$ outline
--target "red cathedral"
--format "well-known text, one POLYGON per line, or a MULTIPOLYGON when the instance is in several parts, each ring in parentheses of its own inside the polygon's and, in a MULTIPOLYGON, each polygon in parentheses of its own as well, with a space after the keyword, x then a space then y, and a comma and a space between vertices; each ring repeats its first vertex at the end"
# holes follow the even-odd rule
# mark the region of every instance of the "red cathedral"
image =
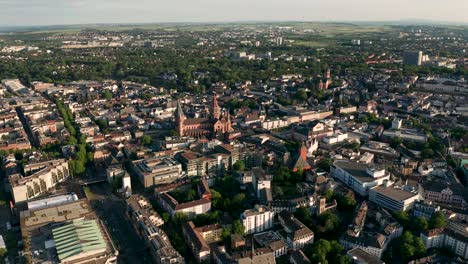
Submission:
POLYGON ((214 95, 210 106, 210 112, 209 117, 197 118, 187 118, 184 113, 181 106, 180 102, 178 103, 176 112, 175 117, 178 132, 180 136, 189 136, 194 137, 223 135, 227 133, 232 131, 230 115, 228 111, 223 112, 218 104, 216 95, 214 95))

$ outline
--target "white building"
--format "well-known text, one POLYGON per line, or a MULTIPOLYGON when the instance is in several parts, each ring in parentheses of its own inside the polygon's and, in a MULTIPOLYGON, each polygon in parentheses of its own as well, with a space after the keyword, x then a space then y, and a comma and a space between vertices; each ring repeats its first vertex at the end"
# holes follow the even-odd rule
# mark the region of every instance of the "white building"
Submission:
POLYGON ((348 134, 346 133, 334 133, 333 135, 323 138, 323 142, 330 145, 342 142, 347 139, 348 139, 348 134))
POLYGON ((70 176, 67 159, 58 159, 49 161, 25 165, 25 173, 33 173, 23 178, 20 174, 14 174, 9 177, 11 192, 16 203, 29 200, 39 196, 40 195, 52 190, 56 184, 62 181, 70 176))
POLYGON ((241 214, 240 218, 242 221, 245 228, 245 233, 250 234, 262 232, 268 229, 272 228, 273 224, 274 212, 270 211, 264 206, 260 205, 256 205, 255 208, 246 210, 241 214))
POLYGON ((385 180, 390 180, 390 175, 384 168, 380 168, 376 166, 371 164, 367 164, 344 160, 338 160, 333 163, 330 172, 332 176, 338 179, 349 187, 363 196, 368 196, 368 190, 372 188, 383 184, 385 180))
POLYGON ((456 254, 460 256, 465 259, 468 259, 468 240, 467 236, 454 232, 452 230, 441 228, 430 230, 422 232, 420 236, 424 243, 427 249, 432 248, 448 248, 456 254))
POLYGON ((402 126, 402 120, 397 118, 395 118, 392 122, 392 127, 390 128, 397 130, 401 128, 402 126))
POLYGON ((405 190, 393 187, 378 186, 369 190, 369 200, 382 207, 391 211, 405 211, 412 208, 415 202, 422 199, 418 193, 409 192, 405 190))

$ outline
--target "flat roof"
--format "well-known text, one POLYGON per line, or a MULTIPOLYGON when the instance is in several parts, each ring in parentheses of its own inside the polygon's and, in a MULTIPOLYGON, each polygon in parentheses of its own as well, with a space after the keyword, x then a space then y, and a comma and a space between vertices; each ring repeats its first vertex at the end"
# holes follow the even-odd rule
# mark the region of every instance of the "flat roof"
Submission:
POLYGON ((36 210, 29 210, 21 212, 20 215, 21 229, 26 228, 51 222, 63 222, 83 217, 89 214, 94 214, 94 213, 89 203, 86 199, 76 201, 48 208, 44 208, 36 210))
POLYGON ((384 262, 382 261, 377 257, 368 253, 363 250, 359 248, 355 248, 349 251, 348 252, 349 257, 350 256, 361 263, 374 264, 383 264, 384 262))
MULTIPOLYGON (((366 172, 370 164, 367 164, 361 163, 345 160, 338 160, 334 162, 334 166, 335 165, 344 170, 350 174, 360 182, 363 183, 367 182, 371 182, 380 177, 374 178, 366 172)), ((384 174, 386 175, 382 177, 384 177, 388 174, 384 174)))
POLYGON ((392 187, 388 187, 378 186, 370 190, 381 194, 394 200, 399 201, 403 201, 411 198, 418 195, 419 194, 409 192, 402 189, 392 187))

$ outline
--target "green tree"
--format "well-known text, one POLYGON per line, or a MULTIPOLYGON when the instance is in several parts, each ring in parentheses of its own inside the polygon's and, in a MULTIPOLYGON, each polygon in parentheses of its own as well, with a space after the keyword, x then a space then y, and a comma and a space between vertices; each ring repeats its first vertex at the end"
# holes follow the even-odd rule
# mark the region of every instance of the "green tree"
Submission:
POLYGON ((111 100, 112 98, 112 93, 110 91, 106 90, 102 93, 103 98, 107 100, 111 100))
POLYGON ((78 143, 75 137, 74 136, 70 136, 69 140, 68 138, 68 143, 66 144, 71 145, 76 145, 78 143))
POLYGON ((146 146, 148 146, 152 144, 152 138, 148 135, 144 135, 141 140, 141 145, 146 146))
POLYGON ((303 101, 307 100, 308 96, 306 91, 303 89, 298 89, 295 95, 295 98, 298 100, 303 102, 303 101))
POLYGON ((327 232, 332 231, 339 227, 340 221, 339 217, 335 214, 330 212, 325 212, 318 217, 318 220, 323 232, 327 232))
POLYGON ((305 253, 313 263, 318 263, 327 264, 328 262, 327 257, 328 253, 332 250, 332 247, 329 241, 322 239, 321 239, 310 246, 306 248, 305 253))
POLYGON ((164 222, 167 223, 170 221, 170 217, 169 213, 165 212, 161 214, 161 216, 164 222))
POLYGON ((232 226, 232 233, 237 234, 243 236, 245 233, 245 228, 240 220, 234 220, 232 226))
POLYGON ((397 221, 405 227, 409 226, 410 220, 408 213, 405 211, 399 211, 394 213, 394 216, 397 221))
POLYGON ((276 170, 274 174, 273 181, 278 182, 289 182, 291 178, 291 170, 288 168, 284 166, 282 166, 276 170))
POLYGON ((176 212, 173 218, 174 218, 174 220, 177 225, 181 225, 186 222, 188 221, 188 217, 187 214, 186 214, 182 212, 176 212))
POLYGON ((421 153, 421 157, 425 159, 429 159, 434 157, 434 151, 430 148, 425 148, 421 153))
POLYGON ((330 168, 333 163, 333 161, 329 158, 324 158, 317 162, 317 167, 323 170, 324 171, 330 172, 330 168))
POLYGON ((413 245, 415 249, 415 256, 419 258, 419 257, 423 257, 426 253, 426 249, 425 245, 423 241, 420 237, 415 237, 413 243, 413 245))
POLYGON ((246 166, 245 167, 245 162, 241 160, 239 160, 233 165, 233 169, 237 171, 244 171, 246 166))
POLYGON ((423 217, 419 217, 415 219, 413 223, 413 229, 416 231, 420 232, 428 229, 429 225, 427 218, 423 217))
POLYGON ((231 230, 228 228, 223 228, 221 236, 222 240, 225 241, 229 240, 231 235, 231 230))
POLYGON ((294 213, 294 215, 297 219, 310 228, 312 227, 313 219, 312 213, 311 212, 309 208, 305 207, 299 207, 294 213))
POLYGON ((431 218, 429 223, 429 227, 432 229, 439 228, 443 228, 447 226, 447 222, 444 213, 439 211, 440 212, 436 212, 431 218))
POLYGON ((246 195, 243 193, 239 193, 232 197, 231 202, 231 207, 233 207, 235 209, 243 208, 243 206, 245 203, 246 199, 246 195))
POLYGON ((3 262, 3 258, 6 257, 6 256, 8 252, 6 248, 1 248, 0 251, 0 264, 2 260, 3 262))

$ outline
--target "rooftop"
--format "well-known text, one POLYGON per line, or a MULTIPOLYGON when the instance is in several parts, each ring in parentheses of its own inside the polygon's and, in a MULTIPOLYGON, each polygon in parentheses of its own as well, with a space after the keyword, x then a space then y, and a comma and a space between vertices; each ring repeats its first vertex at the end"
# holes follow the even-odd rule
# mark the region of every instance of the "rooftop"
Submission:
POLYGON ((107 247, 105 240, 96 220, 79 220, 77 219, 66 225, 56 228, 52 230, 53 236, 58 257, 62 262, 69 258, 74 257, 80 254, 93 252, 96 251, 105 251, 107 247))
POLYGON ((371 189, 373 191, 381 194, 394 200, 399 201, 403 201, 411 198, 418 195, 417 193, 414 193, 406 191, 405 190, 393 187, 388 187, 378 186, 371 189))
POLYGON ((83 199, 83 200, 74 201, 70 203, 59 205, 54 207, 38 209, 39 210, 30 210, 24 211, 20 213, 20 217, 21 227, 26 227, 26 228, 38 225, 45 224, 52 222, 63 222, 83 217, 89 215, 94 214, 92 208, 87 200, 83 199))

